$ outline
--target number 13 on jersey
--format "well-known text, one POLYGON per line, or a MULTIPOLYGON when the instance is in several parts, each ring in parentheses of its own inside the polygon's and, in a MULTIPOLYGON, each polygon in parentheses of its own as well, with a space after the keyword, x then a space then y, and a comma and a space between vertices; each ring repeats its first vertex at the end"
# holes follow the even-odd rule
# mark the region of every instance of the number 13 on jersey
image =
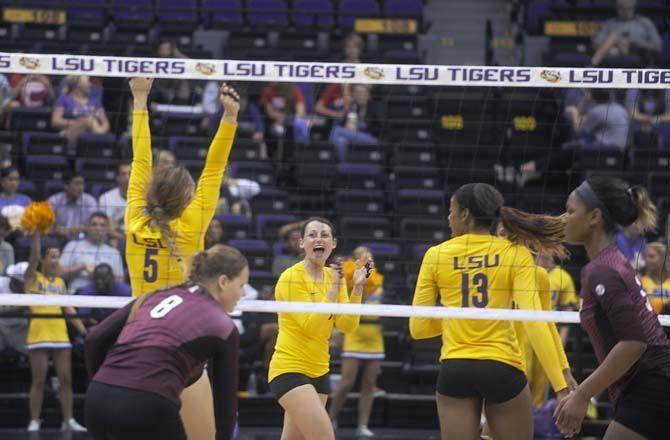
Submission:
POLYGON ((476 273, 471 278, 469 273, 462 273, 462 307, 470 307, 471 302, 473 307, 482 308, 486 307, 488 303, 488 279, 486 275, 481 273, 476 273), (471 294, 471 286, 471 282, 473 289, 471 294))

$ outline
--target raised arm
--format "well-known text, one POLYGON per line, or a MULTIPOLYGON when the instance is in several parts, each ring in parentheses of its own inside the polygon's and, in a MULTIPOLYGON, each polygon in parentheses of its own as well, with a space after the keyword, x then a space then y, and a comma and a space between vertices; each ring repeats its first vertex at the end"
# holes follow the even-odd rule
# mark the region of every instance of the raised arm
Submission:
MULTIPOLYGON (((374 263, 370 254, 366 253, 362 258, 356 261, 356 268, 353 274, 353 286, 350 298, 347 294, 347 290, 346 283, 342 282, 338 302, 343 303, 361 303, 367 282, 368 282, 374 268, 374 263)), ((361 315, 336 315, 335 319, 335 323, 338 329, 344 333, 349 333, 354 331, 359 326, 361 315)))
POLYGON ((41 254, 41 233, 37 229, 32 238, 31 246, 30 248, 29 263, 24 274, 24 290, 28 293, 35 293, 30 291, 33 287, 37 278, 37 270, 41 254))
POLYGON ((224 172, 232 146, 237 125, 237 117, 239 110, 239 96, 235 90, 224 83, 220 90, 220 99, 225 111, 216 133, 209 148, 204 168, 200 177, 193 200, 184 213, 182 219, 189 223, 204 235, 213 216, 220 196, 220 189, 224 172))
POLYGON ((147 109, 147 101, 153 80, 146 78, 132 78, 129 83, 133 97, 132 143, 133 149, 133 158, 127 194, 127 203, 125 217, 125 230, 130 231, 129 225, 139 216, 146 205, 146 191, 152 175, 152 161, 151 138, 149 123, 149 117, 147 109))

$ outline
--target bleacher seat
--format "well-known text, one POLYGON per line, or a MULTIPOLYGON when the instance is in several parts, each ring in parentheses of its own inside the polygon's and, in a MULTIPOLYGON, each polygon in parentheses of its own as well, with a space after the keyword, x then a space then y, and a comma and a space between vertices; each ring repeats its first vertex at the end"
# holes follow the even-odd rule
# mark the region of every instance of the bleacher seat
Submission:
POLYGON ((565 154, 573 156, 574 160, 572 168, 576 170, 589 170, 593 169, 604 170, 623 170, 625 165, 626 155, 624 152, 613 150, 604 150, 600 151, 596 150, 590 150, 578 149, 573 151, 565 151, 565 154))
POLYGON ((341 0, 339 4, 338 13, 338 24, 343 29, 351 29, 354 25, 355 18, 374 18, 380 16, 380 12, 379 5, 376 0, 341 0))
POLYGON ((250 179, 256 181, 262 185, 274 185, 274 171, 271 164, 262 162, 231 162, 228 166, 229 177, 250 179))
POLYGON ((378 190, 384 189, 386 184, 386 177, 383 173, 382 167, 378 165, 368 164, 360 164, 342 163, 337 165, 337 171, 338 175, 335 184, 336 187, 342 189, 355 189, 378 190))
POLYGON ((223 232, 223 240, 225 241, 237 239, 252 239, 257 235, 251 217, 241 215, 225 214, 217 217, 222 226, 223 232))
POLYGON ((249 269, 253 271, 258 271, 269 272, 272 264, 271 259, 270 248, 266 242, 262 240, 230 240, 228 244, 237 249, 246 257, 249 263, 249 269))
POLYGON ((158 21, 161 26, 171 27, 175 26, 182 27, 196 27, 198 20, 197 10, 198 8, 198 2, 195 0, 156 0, 156 14, 158 21))
POLYGON ((402 268, 401 259, 402 255, 400 246, 396 243, 384 242, 371 242, 369 243, 362 243, 359 245, 369 248, 373 256, 376 268, 387 278, 400 277, 404 275, 402 268))
POLYGON ((259 159, 260 155, 260 147, 259 143, 251 139, 236 138, 232 149, 230 153, 229 160, 232 161, 254 161, 259 159))
POLYGON ((247 14, 249 23, 252 27, 271 26, 284 27, 288 26, 288 6, 284 0, 247 0, 247 14))
POLYGON ((329 0, 295 0, 293 7, 293 21, 297 28, 329 28, 333 26, 335 22, 333 3, 329 0))
POLYGON ((385 0, 384 5, 384 16, 390 18, 413 18, 419 20, 421 20, 423 16, 423 0, 385 0))
POLYGON ((121 25, 128 26, 145 26, 153 22, 153 8, 151 0, 110 0, 111 12, 113 23, 117 26, 121 25))
POLYGON ((313 142, 303 145, 297 145, 294 147, 293 162, 297 164, 313 164, 334 163, 335 159, 335 153, 334 148, 329 142, 313 142))
POLYGON ((12 110, 11 123, 11 130, 18 131, 44 131, 50 129, 51 109, 47 107, 41 107, 33 108, 21 107, 12 110))
POLYGON ((298 220, 295 216, 287 214, 260 214, 256 216, 256 230, 258 238, 267 240, 271 242, 278 240, 278 230, 284 225, 295 222, 298 220))
POLYGON ((300 163, 295 166, 293 174, 294 178, 301 190, 308 190, 319 189, 323 191, 328 191, 332 190, 332 183, 336 177, 337 171, 336 167, 332 164, 324 163, 300 163))
POLYGON ((64 183, 61 177, 56 179, 50 178, 49 180, 43 181, 43 193, 45 197, 48 197, 64 190, 64 183))
MULTIPOLYGON (((102 40, 103 36, 102 30, 104 29, 106 20, 106 0, 68 0, 66 9, 67 17, 67 40, 73 42, 97 42, 102 40)), ((78 53, 62 50, 58 53, 78 53)))
POLYGON ((397 166, 393 168, 393 185, 396 190, 405 189, 421 189, 436 190, 441 189, 440 182, 440 174, 438 168, 425 166, 421 167, 397 166))
POLYGON ((162 112, 152 119, 152 124, 157 134, 168 137, 171 136, 180 136, 182 135, 195 136, 202 133, 202 130, 200 126, 202 119, 202 115, 183 113, 162 112))
POLYGON ((670 150, 662 150, 657 148, 653 149, 643 149, 635 148, 632 152, 632 168, 636 170, 645 171, 663 171, 670 172, 670 150))
POLYGON ((87 184, 86 192, 87 192, 97 199, 101 196, 100 195, 110 190, 114 189, 117 185, 115 181, 113 182, 109 182, 99 183, 87 184))
POLYGON ((437 244, 446 240, 449 235, 446 230, 446 221, 440 220, 425 218, 403 218, 400 222, 400 235, 405 242, 414 243, 420 242, 437 244))
POLYGON ((277 281, 277 277, 273 276, 271 272, 263 271, 250 271, 249 284, 253 287, 260 293, 264 290, 268 289, 273 292, 277 281))
POLYGON ((204 25, 208 28, 219 28, 242 27, 244 24, 244 19, 242 13, 242 0, 203 0, 202 4, 204 21, 204 25))
POLYGON ((423 216, 435 218, 442 218, 447 210, 445 206, 445 195, 443 191, 437 190, 431 190, 401 189, 395 193, 395 207, 394 214, 401 216, 423 216))
POLYGON ((45 155, 34 155, 25 157, 27 178, 38 182, 51 179, 62 179, 66 172, 71 168, 68 164, 67 159, 61 156, 45 155))
POLYGON ((366 213, 379 215, 385 213, 385 195, 383 191, 377 190, 338 190, 335 195, 335 211, 341 216, 361 214, 366 213))
POLYGON ((87 182, 105 182, 103 181, 111 182, 115 181, 117 169, 117 163, 108 159, 101 159, 88 158, 84 159, 77 159, 75 165, 77 172, 84 177, 87 182))
POLYGON ((285 191, 273 188, 261 188, 260 193, 253 197, 250 202, 253 214, 255 215, 264 214, 280 214, 288 212, 290 208, 289 194, 285 191))
POLYGON ((392 163, 396 165, 417 166, 433 165, 437 163, 437 147, 431 143, 422 143, 410 144, 400 143, 395 146, 392 163))
POLYGON ((360 243, 370 241, 387 241, 391 236, 391 225, 388 219, 384 217, 373 217, 369 216, 365 217, 350 217, 346 216, 340 218, 339 227, 338 238, 345 243, 344 250, 350 250, 359 245, 360 243))
POLYGON ((26 155, 57 155, 64 156, 67 152, 67 143, 66 139, 56 133, 40 132, 25 132, 23 135, 23 153, 26 155))
POLYGON ((111 160, 121 158, 121 152, 117 144, 116 137, 110 133, 105 134, 85 133, 80 135, 77 141, 77 157, 89 157, 106 158, 111 160))
POLYGON ((30 180, 25 179, 21 179, 19 183, 18 192, 26 195, 32 199, 36 199, 38 196, 37 188, 34 182, 30 180))
POLYGON ((652 172, 648 174, 648 181, 647 188, 652 196, 653 197, 661 197, 670 196, 670 173, 662 172, 652 172))
POLYGON ((168 143, 170 149, 179 159, 192 160, 201 160, 206 158, 210 143, 209 139, 205 137, 183 136, 173 136, 169 138, 168 143))
POLYGON ((352 143, 347 146, 344 158, 344 162, 355 163, 367 163, 384 165, 386 161, 388 146, 376 144, 362 144, 352 143))

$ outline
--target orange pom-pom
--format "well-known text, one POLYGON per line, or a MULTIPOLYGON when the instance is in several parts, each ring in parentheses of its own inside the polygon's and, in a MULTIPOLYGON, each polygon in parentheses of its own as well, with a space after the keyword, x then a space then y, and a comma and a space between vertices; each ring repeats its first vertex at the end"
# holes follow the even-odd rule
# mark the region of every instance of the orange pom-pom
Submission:
POLYGON ((49 233, 55 221, 55 214, 49 202, 43 201, 45 202, 33 202, 28 205, 25 210, 21 222, 22 228, 32 235, 38 230, 43 234, 49 233))

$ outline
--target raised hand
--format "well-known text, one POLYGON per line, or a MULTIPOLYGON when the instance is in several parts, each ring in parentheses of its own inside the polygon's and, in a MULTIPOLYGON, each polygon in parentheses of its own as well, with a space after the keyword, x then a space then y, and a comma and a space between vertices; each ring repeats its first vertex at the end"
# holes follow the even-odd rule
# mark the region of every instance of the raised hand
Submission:
POLYGON ((152 78, 138 77, 134 77, 129 82, 130 87, 133 97, 135 110, 142 110, 146 109, 147 100, 152 86, 153 80, 152 78))
POLYGON ((364 286, 366 283, 374 267, 374 262, 370 253, 366 252, 360 258, 356 260, 356 269, 353 275, 353 279, 354 287, 359 286, 364 286))
POLYGON ((231 119, 235 121, 240 108, 239 103, 240 99, 239 95, 234 88, 230 86, 225 83, 224 82, 220 88, 220 101, 224 109, 224 118, 231 119))

